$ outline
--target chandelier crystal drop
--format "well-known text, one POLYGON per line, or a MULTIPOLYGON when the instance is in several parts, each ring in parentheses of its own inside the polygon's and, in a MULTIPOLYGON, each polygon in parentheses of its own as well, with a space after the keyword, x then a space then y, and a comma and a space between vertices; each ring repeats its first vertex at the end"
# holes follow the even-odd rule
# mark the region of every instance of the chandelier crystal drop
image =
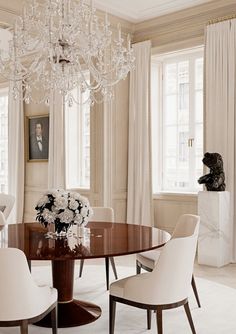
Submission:
POLYGON ((89 4, 83 0, 31 0, 24 6, 22 16, 18 17, 15 23, 13 32, 8 51, 1 51, 0 60, 0 74, 5 78, 14 82, 13 93, 14 98, 19 97, 19 86, 18 82, 22 83, 23 91, 23 98, 26 103, 34 102, 39 103, 49 103, 52 92, 59 92, 69 105, 81 102, 72 95, 72 90, 78 86, 80 95, 86 92, 87 102, 91 103, 110 100, 113 94, 113 86, 121 80, 126 78, 127 74, 134 66, 134 57, 129 35, 125 41, 122 37, 120 26, 112 39, 112 33, 107 15, 102 19, 97 16, 91 0, 89 4), (89 76, 84 74, 88 72, 89 76))

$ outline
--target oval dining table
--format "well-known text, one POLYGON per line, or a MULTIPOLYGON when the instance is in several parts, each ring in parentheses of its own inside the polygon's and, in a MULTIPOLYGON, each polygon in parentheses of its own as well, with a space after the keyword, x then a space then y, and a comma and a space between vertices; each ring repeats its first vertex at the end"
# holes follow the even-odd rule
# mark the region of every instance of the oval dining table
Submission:
MULTIPOLYGON (((90 323, 98 319, 101 314, 101 309, 99 306, 86 301, 77 300, 73 298, 74 268, 75 260, 80 259, 103 258, 113 257, 136 253, 151 250, 163 246, 170 237, 169 233, 154 227, 144 226, 132 224, 99 222, 89 222, 84 230, 85 232, 82 237, 79 236, 77 227, 73 225, 72 232, 65 238, 48 238, 45 236, 47 229, 38 223, 25 223, 8 225, 8 240, 7 247, 15 247, 23 250, 28 260, 50 260, 52 264, 52 277, 53 285, 58 291, 58 327, 62 328, 78 326, 90 323)), ((51 322, 50 315, 41 320, 37 325, 44 327, 51 327, 51 322)))

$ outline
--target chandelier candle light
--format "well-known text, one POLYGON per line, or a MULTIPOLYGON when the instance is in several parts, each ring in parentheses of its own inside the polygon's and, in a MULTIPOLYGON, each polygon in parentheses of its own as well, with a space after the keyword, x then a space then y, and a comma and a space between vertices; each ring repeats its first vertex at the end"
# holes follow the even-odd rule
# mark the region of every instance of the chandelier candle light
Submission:
POLYGON ((97 15, 92 0, 89 4, 82 0, 30 0, 24 7, 22 16, 17 19, 14 26, 13 37, 9 44, 9 50, 0 53, 0 72, 3 77, 14 82, 13 95, 16 99, 19 95, 19 90, 17 82, 22 82, 23 92, 23 98, 26 103, 34 102, 39 103, 49 103, 51 94, 58 91, 71 106, 73 102, 80 103, 73 96, 71 92, 77 86, 80 93, 89 92, 88 102, 93 103, 112 99, 112 87, 119 81, 126 78, 127 74, 134 66, 134 58, 129 35, 126 41, 122 39, 120 25, 113 40, 107 13, 102 21, 97 15), (86 80, 85 71, 90 73, 90 79, 86 80))

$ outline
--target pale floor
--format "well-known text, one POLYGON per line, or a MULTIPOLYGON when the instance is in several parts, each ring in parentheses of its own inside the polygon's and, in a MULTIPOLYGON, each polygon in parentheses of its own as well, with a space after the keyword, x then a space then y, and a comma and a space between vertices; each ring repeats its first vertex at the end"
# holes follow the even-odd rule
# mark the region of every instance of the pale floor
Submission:
MULTIPOLYGON (((201 265, 195 263, 194 269, 194 273, 196 277, 204 278, 236 289, 236 264, 232 264, 225 266, 221 268, 217 268, 201 265)), ((115 260, 116 265, 125 266, 134 266, 135 262, 135 255, 129 255, 125 256, 116 257, 115 260)), ((90 260, 86 260, 87 264, 103 264, 105 259, 92 259, 90 260)), ((44 265, 49 263, 46 261, 32 261, 32 265, 44 265)))

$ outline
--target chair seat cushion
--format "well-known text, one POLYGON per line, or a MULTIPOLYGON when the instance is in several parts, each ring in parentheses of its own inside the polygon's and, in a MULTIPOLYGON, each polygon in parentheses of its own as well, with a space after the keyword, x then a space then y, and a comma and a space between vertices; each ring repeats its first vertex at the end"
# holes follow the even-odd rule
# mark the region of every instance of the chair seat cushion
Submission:
MULTIPOLYGON (((123 279, 121 279, 110 284, 110 295, 115 296, 120 298, 124 298, 128 297, 125 295, 125 286, 127 282, 131 280, 133 283, 133 280, 136 280, 142 278, 142 279, 148 276, 150 274, 148 273, 144 273, 142 274, 137 276, 137 275, 130 276, 123 279)), ((139 295, 140 291, 137 293, 135 294, 139 295)), ((130 298, 130 300, 135 300, 132 298, 130 298)))
POLYGON ((136 260, 146 267, 153 269, 157 262, 159 258, 162 248, 161 249, 153 250, 145 252, 140 253, 136 255, 136 260))

